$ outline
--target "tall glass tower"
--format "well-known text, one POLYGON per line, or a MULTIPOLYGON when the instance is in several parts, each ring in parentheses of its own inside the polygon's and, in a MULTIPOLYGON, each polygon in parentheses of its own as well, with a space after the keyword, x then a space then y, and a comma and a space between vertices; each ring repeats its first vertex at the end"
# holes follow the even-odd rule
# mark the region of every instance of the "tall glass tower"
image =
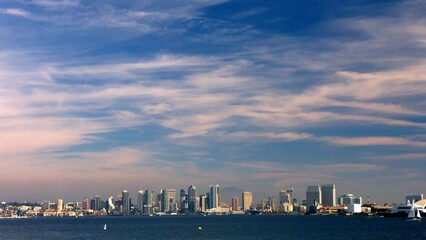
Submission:
POLYGON ((322 205, 331 206, 336 206, 336 189, 335 184, 323 184, 321 187, 322 205))
POLYGON ((210 197, 209 195, 210 201, 210 208, 218 208, 220 205, 220 186, 218 185, 210 185, 210 197))
POLYGON ((197 208, 196 199, 197 201, 196 192, 196 187, 192 185, 188 188, 188 208, 189 212, 194 213, 196 212, 197 208))
POLYGON ((122 210, 124 214, 129 214, 130 212, 130 199, 129 194, 127 190, 123 190, 122 195, 122 205, 123 209, 122 210))

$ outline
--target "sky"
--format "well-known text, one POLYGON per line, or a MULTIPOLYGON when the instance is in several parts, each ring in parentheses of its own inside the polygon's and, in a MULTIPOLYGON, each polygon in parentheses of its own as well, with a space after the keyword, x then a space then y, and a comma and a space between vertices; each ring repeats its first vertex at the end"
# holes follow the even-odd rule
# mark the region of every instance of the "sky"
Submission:
POLYGON ((339 0, 143 0, 0 0, 0 201, 41 201, 62 198, 66 201, 76 201, 93 195, 114 196, 126 188, 135 194, 140 189, 187 188, 193 183, 201 195, 212 184, 220 184, 222 188, 235 188, 254 192, 255 202, 269 195, 277 196, 280 189, 294 188, 296 197, 303 200, 307 186, 334 183, 338 194, 351 193, 377 203, 404 203, 405 194, 426 193, 424 178, 426 165, 426 0, 391 1, 339 0))

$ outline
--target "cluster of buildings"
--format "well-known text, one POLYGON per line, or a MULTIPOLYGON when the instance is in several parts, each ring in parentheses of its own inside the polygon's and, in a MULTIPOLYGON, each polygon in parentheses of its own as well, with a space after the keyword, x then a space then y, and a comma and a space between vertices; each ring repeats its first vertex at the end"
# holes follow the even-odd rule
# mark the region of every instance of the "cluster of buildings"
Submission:
MULTIPOLYGON (((294 188, 281 190, 277 198, 270 197, 262 199, 258 204, 254 204, 253 193, 246 190, 239 195, 232 197, 230 204, 225 202, 221 199, 220 185, 211 185, 208 192, 199 194, 193 184, 186 189, 182 189, 178 192, 174 189, 161 189, 156 195, 152 189, 139 190, 136 194, 136 198, 132 199, 128 191, 124 190, 116 196, 111 196, 104 198, 98 195, 91 198, 86 197, 80 202, 73 202, 65 203, 61 198, 53 202, 47 201, 37 204, 12 204, 0 203, 0 217, 30 217, 41 216, 50 217, 54 216, 59 217, 101 216, 108 215, 167 215, 216 214, 310 214, 370 214, 388 212, 393 208, 389 206, 380 206, 373 204, 363 204, 362 198, 349 193, 337 197, 335 184, 325 184, 321 185, 308 186, 306 190, 306 198, 300 201, 294 197, 294 188)), ((406 195, 407 199, 419 201, 424 199, 422 194, 420 195, 406 195)))

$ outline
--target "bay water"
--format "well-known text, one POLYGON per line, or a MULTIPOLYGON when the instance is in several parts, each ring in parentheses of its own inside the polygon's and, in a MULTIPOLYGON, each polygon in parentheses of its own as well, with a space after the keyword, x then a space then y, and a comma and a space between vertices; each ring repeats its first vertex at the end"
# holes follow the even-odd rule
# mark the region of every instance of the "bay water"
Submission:
POLYGON ((14 240, 29 239, 35 240, 80 239, 115 239, 126 240, 130 239, 181 240, 205 239, 254 240, 271 239, 301 240, 310 239, 320 240, 379 239, 394 240, 407 239, 414 240, 426 239, 426 222, 407 222, 399 218, 387 218, 360 216, 284 216, 280 215, 268 216, 242 216, 232 215, 230 216, 183 216, 139 217, 94 217, 72 218, 42 218, 20 219, 0 219, 0 239, 14 240), (106 223, 108 230, 103 230, 106 223))

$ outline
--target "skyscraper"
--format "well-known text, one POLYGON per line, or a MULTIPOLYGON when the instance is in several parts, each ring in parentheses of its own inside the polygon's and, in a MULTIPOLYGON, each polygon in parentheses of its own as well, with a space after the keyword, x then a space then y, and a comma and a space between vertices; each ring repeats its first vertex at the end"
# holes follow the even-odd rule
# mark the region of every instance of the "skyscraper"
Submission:
POLYGON ((61 212, 63 208, 63 200, 61 199, 57 199, 57 212, 61 212))
POLYGON ((164 212, 169 212, 170 210, 170 203, 169 198, 168 189, 162 189, 161 192, 161 211, 164 212))
POLYGON ((237 198, 236 196, 232 198, 232 211, 239 211, 239 201, 238 196, 237 198))
POLYGON ((187 197, 186 193, 184 189, 181 189, 180 191, 180 195, 179 204, 180 212, 183 213, 187 210, 187 197))
POLYGON ((153 195, 153 191, 150 189, 146 189, 145 192, 143 204, 144 205, 143 209, 143 213, 146 215, 148 215, 152 214, 153 195))
POLYGON ((130 199, 129 194, 127 190, 123 190, 122 195, 122 208, 123 206, 122 210, 124 214, 129 214, 130 212, 130 199))
POLYGON ((196 187, 192 185, 188 188, 188 208, 189 212, 194 213, 195 213, 197 209, 196 200, 196 187))
POLYGON ((252 193, 250 192, 243 192, 242 195, 242 209, 243 211, 250 210, 252 206, 252 200, 253 202, 252 193))
POLYGON ((306 193, 306 206, 308 207, 312 205, 314 205, 314 203, 321 204, 322 197, 321 194, 321 190, 319 186, 318 185, 316 186, 308 186, 306 193))
POLYGON ((321 203, 322 205, 331 206, 336 206, 336 189, 335 184, 323 184, 321 187, 321 203))
POLYGON ((290 190, 281 190, 279 194, 279 203, 281 207, 284 203, 286 203, 292 204, 292 201, 293 189, 288 189, 290 190))
POLYGON ((107 204, 107 208, 108 212, 113 212, 115 208, 114 201, 113 195, 112 197, 111 195, 108 199, 107 204))
POLYGON ((100 210, 102 209, 101 202, 101 196, 97 195, 94 197, 94 206, 93 210, 100 210))
POLYGON ((145 191, 143 190, 139 190, 137 194, 137 210, 142 213, 143 211, 144 201, 144 197, 145 191))
POLYGON ((205 212, 206 210, 206 205, 207 207, 206 201, 207 197, 206 199, 206 195, 200 195, 199 198, 199 207, 201 212, 205 212))
POLYGON ((90 203, 88 199, 88 197, 85 197, 83 201, 83 209, 86 210, 90 209, 90 203))
POLYGON ((220 186, 218 185, 210 185, 210 196, 209 194, 210 202, 210 209, 214 208, 218 208, 220 205, 220 186))

